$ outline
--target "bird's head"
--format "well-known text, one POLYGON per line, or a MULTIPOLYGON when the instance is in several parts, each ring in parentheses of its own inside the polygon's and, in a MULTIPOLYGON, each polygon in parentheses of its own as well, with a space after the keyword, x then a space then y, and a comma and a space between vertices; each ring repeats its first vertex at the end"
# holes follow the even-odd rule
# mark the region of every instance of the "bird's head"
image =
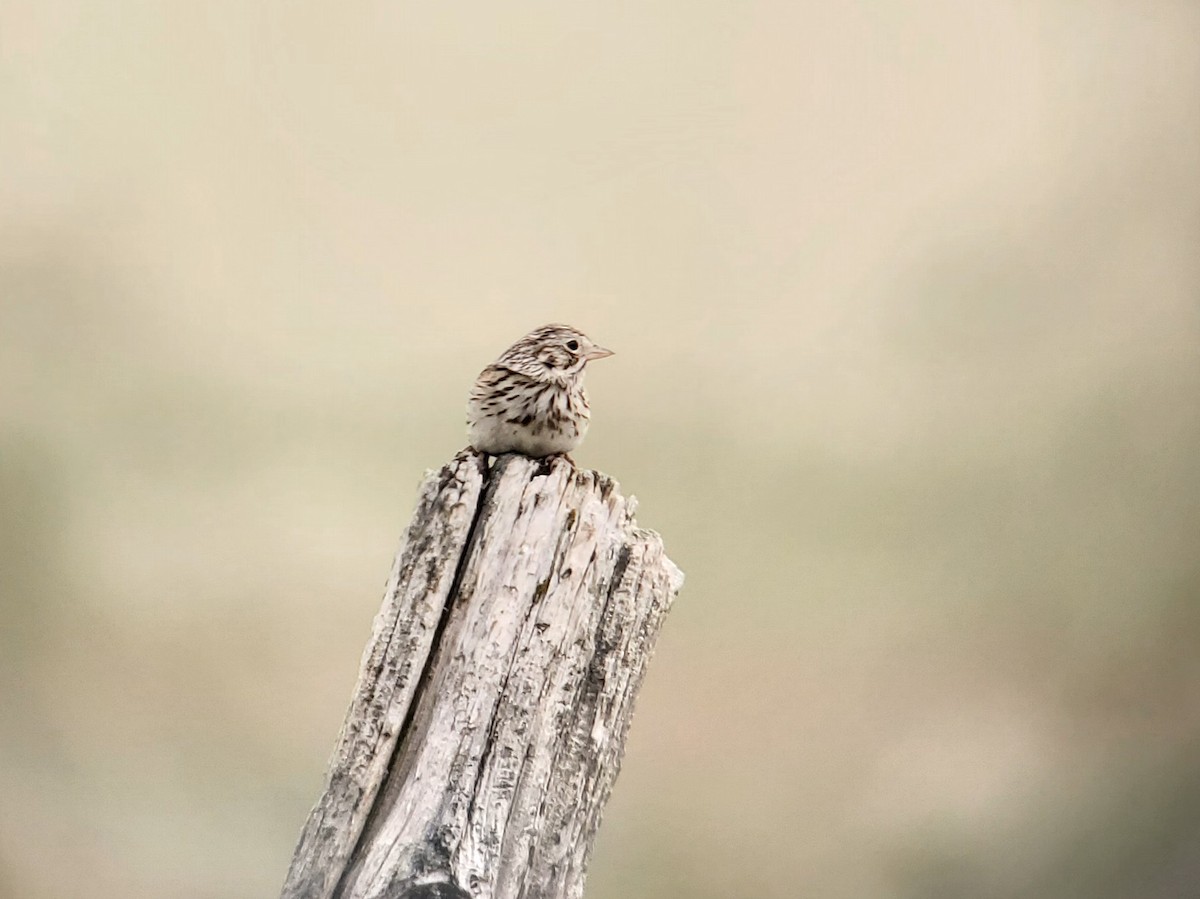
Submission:
POLYGON ((534 330, 512 346, 497 360, 498 364, 508 367, 538 380, 568 382, 580 376, 588 362, 612 355, 611 351, 595 343, 579 330, 566 325, 550 324, 534 330))

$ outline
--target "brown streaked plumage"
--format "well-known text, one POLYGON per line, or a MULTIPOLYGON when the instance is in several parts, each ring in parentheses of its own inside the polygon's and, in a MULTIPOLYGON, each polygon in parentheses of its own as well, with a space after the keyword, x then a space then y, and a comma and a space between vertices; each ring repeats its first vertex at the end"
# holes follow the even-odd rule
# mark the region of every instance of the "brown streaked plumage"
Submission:
POLYGON ((590 412, 583 384, 584 370, 589 361, 612 355, 611 351, 597 345, 576 328, 552 323, 534 330, 508 348, 499 358, 480 373, 470 393, 467 408, 467 426, 470 445, 476 450, 491 454, 515 452, 534 457, 568 453, 580 444, 588 427, 590 412))

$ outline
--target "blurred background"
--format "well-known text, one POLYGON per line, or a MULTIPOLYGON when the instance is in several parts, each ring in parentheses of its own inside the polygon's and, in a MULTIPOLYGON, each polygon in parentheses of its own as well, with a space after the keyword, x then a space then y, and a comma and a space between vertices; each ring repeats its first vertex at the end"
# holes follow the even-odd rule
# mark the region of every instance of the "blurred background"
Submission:
POLYGON ((229 899, 276 895, 336 737, 387 572, 422 476, 464 446, 463 400, 478 370, 534 325, 565 320, 619 353, 590 370, 593 432, 575 459, 617 477, 689 577, 655 655, 592 865, 588 899, 1150 897, 1200 896, 1200 9, 1192 0, 788 2, 450 4, 0 1, 0 896, 24 899, 229 899))

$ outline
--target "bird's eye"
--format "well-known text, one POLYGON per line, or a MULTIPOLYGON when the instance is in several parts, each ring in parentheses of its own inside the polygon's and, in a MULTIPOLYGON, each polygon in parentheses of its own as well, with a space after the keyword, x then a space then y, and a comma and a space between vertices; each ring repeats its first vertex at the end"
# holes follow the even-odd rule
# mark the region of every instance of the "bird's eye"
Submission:
POLYGON ((579 343, 576 339, 571 339, 566 342, 566 348, 573 352, 577 351, 579 348, 579 343))

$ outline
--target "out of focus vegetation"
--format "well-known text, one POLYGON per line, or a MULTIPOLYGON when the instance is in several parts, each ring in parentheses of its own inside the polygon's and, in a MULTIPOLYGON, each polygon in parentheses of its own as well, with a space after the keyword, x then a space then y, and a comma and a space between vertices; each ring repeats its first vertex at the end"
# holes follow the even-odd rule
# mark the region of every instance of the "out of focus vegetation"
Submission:
POLYGON ((421 476, 463 445, 462 402, 476 371, 514 338, 548 319, 572 322, 619 352, 590 373, 594 424, 577 461, 617 476, 689 576, 646 682, 624 769, 596 849, 589 898, 1165 899, 1196 894, 1200 858, 1200 6, 1186 0, 962 3, 339 4, 7 2, 0 10, 0 895, 31 899, 237 899, 275 894, 331 749, 394 548, 421 476))

